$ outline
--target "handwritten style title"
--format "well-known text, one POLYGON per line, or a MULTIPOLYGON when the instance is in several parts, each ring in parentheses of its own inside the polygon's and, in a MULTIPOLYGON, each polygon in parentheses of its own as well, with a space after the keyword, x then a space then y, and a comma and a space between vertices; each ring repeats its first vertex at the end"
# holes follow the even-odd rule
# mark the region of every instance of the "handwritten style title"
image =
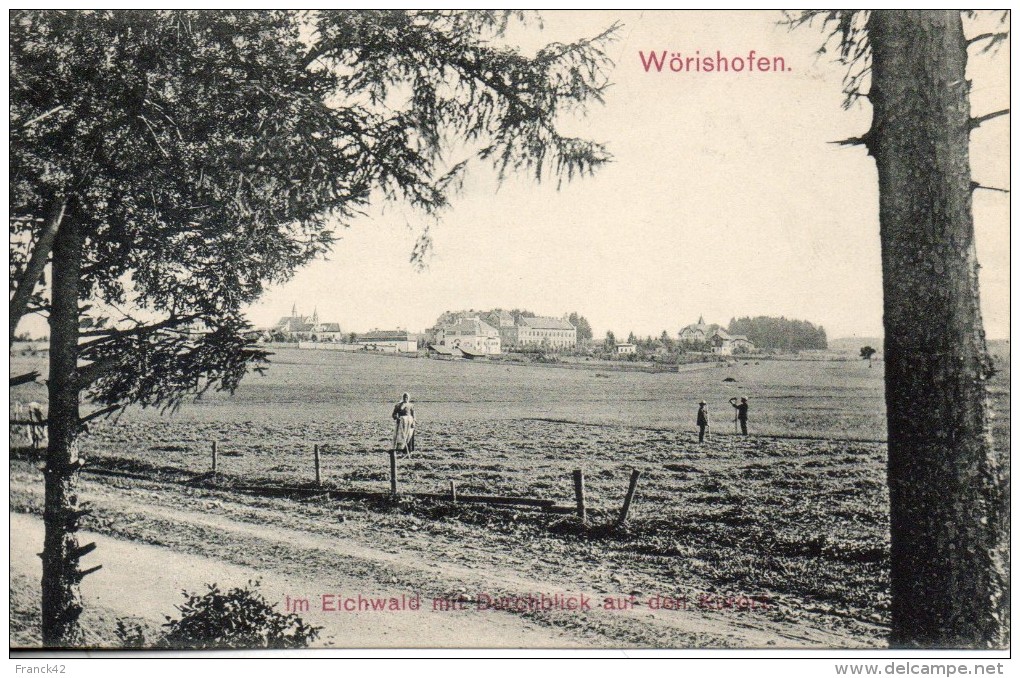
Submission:
POLYGON ((755 50, 750 50, 746 55, 724 56, 718 49, 714 55, 702 56, 699 49, 693 55, 680 52, 656 51, 646 53, 641 49, 638 56, 645 72, 661 72, 665 70, 677 73, 701 73, 788 72, 793 70, 786 65, 785 58, 781 56, 759 56, 755 50))

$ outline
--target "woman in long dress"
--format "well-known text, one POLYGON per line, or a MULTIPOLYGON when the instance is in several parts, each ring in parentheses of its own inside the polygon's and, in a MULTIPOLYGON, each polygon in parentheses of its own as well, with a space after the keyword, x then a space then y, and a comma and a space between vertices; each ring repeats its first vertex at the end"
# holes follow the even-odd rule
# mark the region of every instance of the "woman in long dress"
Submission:
POLYGON ((394 450, 398 452, 404 452, 407 457, 414 451, 414 426, 415 422, 413 405, 409 401, 409 393, 403 393, 401 402, 397 403, 393 410, 392 417, 396 423, 396 429, 394 439, 394 450))

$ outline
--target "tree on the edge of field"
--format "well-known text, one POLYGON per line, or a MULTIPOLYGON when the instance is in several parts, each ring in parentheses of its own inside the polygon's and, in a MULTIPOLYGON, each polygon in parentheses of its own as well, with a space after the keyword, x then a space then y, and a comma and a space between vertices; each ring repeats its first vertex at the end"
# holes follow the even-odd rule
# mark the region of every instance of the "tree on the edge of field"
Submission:
POLYGON ((866 97, 873 108, 872 126, 863 136, 838 143, 864 146, 877 163, 884 296, 885 382, 888 428, 891 541, 892 646, 911 647, 1004 647, 1008 642, 1008 483, 993 444, 986 381, 992 373, 980 311, 971 192, 982 187, 971 179, 969 148, 971 131, 1006 113, 1008 109, 971 117, 966 68, 969 48, 1008 40, 1008 31, 992 31, 967 39, 960 11, 845 11, 804 12, 790 21, 795 26, 819 18, 839 44, 839 57, 849 68, 845 84, 849 102, 866 97), (863 93, 861 84, 870 79, 870 90, 863 93))
POLYGON ((872 358, 878 351, 869 345, 861 348, 860 351, 860 357, 864 360, 868 360, 870 369, 872 366, 872 358))
MULTIPOLYGON (((78 543, 78 526, 87 509, 78 505, 79 437, 88 421, 134 404, 168 409, 210 388, 232 391, 246 372, 263 368, 268 354, 256 347, 242 308, 331 246, 330 222, 345 225, 374 199, 402 199, 428 216, 445 207, 472 157, 493 165, 498 173, 528 172, 538 180, 586 175, 610 159, 603 145, 560 134, 558 116, 601 101, 610 62, 603 49, 615 30, 572 44, 551 44, 530 57, 498 44, 509 22, 526 18, 513 12, 65 11, 18 11, 10 15, 11 338, 25 313, 45 313, 50 325, 48 447, 46 454, 42 602, 43 645, 70 648, 81 644, 79 582, 93 569, 79 570, 79 559, 95 547, 78 543), (449 164, 442 154, 454 140, 467 157, 449 164)), ((411 258, 421 257, 428 244, 427 227, 411 258)))
POLYGON ((592 329, 589 322, 584 316, 580 315, 576 312, 571 312, 568 317, 568 321, 576 328, 576 335, 579 344, 585 342, 590 341, 593 337, 592 329))

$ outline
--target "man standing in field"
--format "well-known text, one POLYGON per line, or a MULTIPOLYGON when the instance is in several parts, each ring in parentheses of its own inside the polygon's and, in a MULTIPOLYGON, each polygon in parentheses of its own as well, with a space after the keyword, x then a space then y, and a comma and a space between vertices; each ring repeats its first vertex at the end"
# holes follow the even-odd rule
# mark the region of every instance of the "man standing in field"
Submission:
POLYGON ((738 405, 737 401, 737 397, 732 397, 729 402, 737 410, 736 414, 740 424, 742 435, 747 436, 747 426, 748 403, 746 397, 741 397, 738 405))
POLYGON ((697 414, 697 425, 699 429, 699 443, 703 443, 709 428, 709 414, 707 408, 707 404, 704 400, 699 403, 699 408, 697 414))
POLYGON ((409 401, 409 393, 403 393, 401 402, 397 403, 393 410, 392 417, 396 423, 396 428, 394 440, 394 451, 404 451, 408 457, 414 450, 414 431, 415 419, 413 406, 409 401))

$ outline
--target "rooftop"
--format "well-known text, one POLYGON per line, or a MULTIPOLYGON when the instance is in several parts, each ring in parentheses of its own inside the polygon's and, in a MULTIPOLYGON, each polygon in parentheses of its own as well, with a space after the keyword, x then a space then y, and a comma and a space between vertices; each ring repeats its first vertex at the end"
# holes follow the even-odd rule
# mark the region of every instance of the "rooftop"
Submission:
POLYGON ((568 321, 556 318, 548 317, 525 317, 520 319, 519 325, 533 329, 571 330, 576 329, 568 321))

